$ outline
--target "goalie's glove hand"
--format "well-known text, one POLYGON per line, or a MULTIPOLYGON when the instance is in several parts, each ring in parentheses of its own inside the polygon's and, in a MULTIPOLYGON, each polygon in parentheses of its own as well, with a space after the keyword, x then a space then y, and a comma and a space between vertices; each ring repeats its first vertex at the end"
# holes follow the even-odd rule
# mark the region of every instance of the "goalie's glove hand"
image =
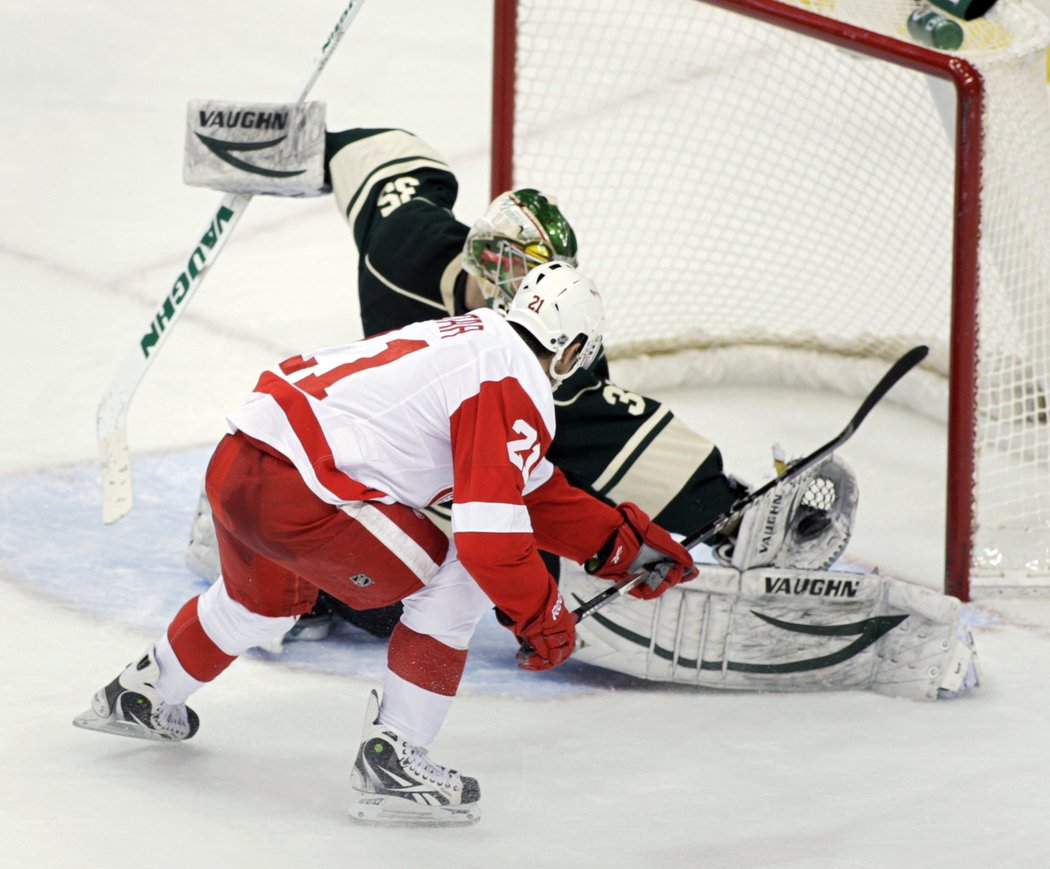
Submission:
POLYGON ((667 531, 655 523, 635 504, 626 502, 617 507, 624 521, 598 553, 584 565, 587 572, 605 579, 619 581, 639 570, 648 570, 649 576, 628 592, 632 596, 648 600, 659 596, 673 586, 694 578, 698 572, 688 551, 671 537, 667 531))
POLYGON ((524 622, 517 624, 497 608, 496 613, 498 620, 513 631, 520 644, 517 656, 518 668, 526 670, 548 670, 567 660, 575 649, 575 635, 576 615, 568 609, 555 584, 551 579, 551 590, 543 607, 539 612, 524 622))

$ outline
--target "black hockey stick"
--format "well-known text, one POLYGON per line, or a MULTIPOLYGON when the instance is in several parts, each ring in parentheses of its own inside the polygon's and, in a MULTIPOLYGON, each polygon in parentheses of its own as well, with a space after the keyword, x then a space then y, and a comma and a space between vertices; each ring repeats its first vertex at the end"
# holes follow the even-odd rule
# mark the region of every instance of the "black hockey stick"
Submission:
MULTIPOLYGON (((730 508, 683 540, 682 544, 688 549, 699 543, 707 542, 741 516, 745 509, 778 485, 810 468, 840 447, 849 440, 869 413, 899 380, 927 356, 929 347, 919 344, 896 361, 866 397, 847 425, 836 437, 808 455, 790 463, 783 472, 758 489, 738 499, 730 508)), ((643 569, 586 601, 573 611, 578 621, 592 614, 616 597, 623 595, 649 574, 649 569, 643 569)))
POLYGON ((576 617, 577 622, 590 615, 610 602, 616 597, 623 596, 647 577, 650 572, 650 568, 657 565, 652 564, 605 589, 599 594, 580 605, 572 612, 576 617))

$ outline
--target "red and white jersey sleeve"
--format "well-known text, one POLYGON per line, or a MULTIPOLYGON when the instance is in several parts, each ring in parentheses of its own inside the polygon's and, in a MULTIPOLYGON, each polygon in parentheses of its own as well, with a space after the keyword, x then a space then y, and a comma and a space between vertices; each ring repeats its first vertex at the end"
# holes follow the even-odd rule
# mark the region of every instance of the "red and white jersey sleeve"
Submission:
MULTIPOLYGON (((544 401, 542 411, 521 381, 508 377, 485 380, 476 394, 463 401, 451 417, 451 436, 455 479, 452 524, 458 555, 464 566, 497 605, 517 623, 533 617, 549 596, 553 582, 536 548, 530 516, 524 500, 526 490, 550 479, 553 469, 543 457, 553 435, 553 402, 544 401), (543 412, 549 404, 549 416, 543 412)), ((544 375, 545 397, 551 394, 549 383, 544 375)))
POLYGON ((547 598, 552 581, 536 549, 526 497, 549 503, 541 493, 559 491, 553 467, 543 458, 555 430, 551 386, 537 359, 501 317, 486 309, 456 317, 417 323, 369 339, 291 359, 263 374, 249 400, 227 418, 231 427, 273 447, 293 463, 315 496, 335 505, 362 500, 398 502, 418 509, 453 497, 452 520, 460 560, 495 603, 516 621, 531 617, 547 598))

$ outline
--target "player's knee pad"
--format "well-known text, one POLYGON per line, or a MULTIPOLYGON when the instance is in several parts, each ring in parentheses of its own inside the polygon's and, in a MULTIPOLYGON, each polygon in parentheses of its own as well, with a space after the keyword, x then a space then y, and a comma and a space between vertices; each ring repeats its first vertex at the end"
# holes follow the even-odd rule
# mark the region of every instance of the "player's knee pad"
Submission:
POLYGON ((435 577, 421 589, 404 599, 401 623, 418 633, 430 636, 455 649, 466 649, 479 621, 491 607, 491 602, 458 560, 452 543, 449 555, 435 577))
POLYGON ((224 582, 221 578, 198 597, 197 612, 201 627, 214 644, 227 655, 239 656, 249 649, 278 640, 295 624, 297 616, 269 616, 254 612, 230 596, 224 582))
POLYGON ((740 570, 764 566, 824 570, 844 552, 850 538, 859 497, 859 487, 855 476, 847 464, 835 456, 829 456, 809 471, 778 485, 753 503, 744 514, 732 550, 731 565, 740 570))

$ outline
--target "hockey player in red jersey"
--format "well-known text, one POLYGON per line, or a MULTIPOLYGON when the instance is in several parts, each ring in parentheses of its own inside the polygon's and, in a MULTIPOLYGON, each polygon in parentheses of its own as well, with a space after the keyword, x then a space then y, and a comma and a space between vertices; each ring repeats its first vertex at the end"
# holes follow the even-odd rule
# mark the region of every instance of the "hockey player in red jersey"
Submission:
POLYGON ((552 388, 592 361, 601 342, 602 303, 593 284, 564 262, 552 262, 531 270, 505 317, 488 309, 417 323, 342 347, 294 357, 263 373, 249 399, 228 417, 230 433, 220 442, 209 464, 206 485, 215 520, 222 575, 208 590, 184 604, 161 639, 93 697, 91 708, 74 720, 80 727, 142 738, 180 740, 194 736, 200 721, 185 701, 246 650, 281 637, 313 604, 320 590, 360 610, 403 602, 404 610, 390 640, 382 705, 373 692, 352 779, 351 818, 375 822, 459 824, 478 820, 478 781, 430 761, 426 753, 455 696, 475 625, 493 603, 522 645, 520 667, 545 670, 564 661, 574 650, 575 620, 539 554, 538 547, 579 563, 593 559, 595 575, 612 580, 660 562, 633 594, 648 599, 697 574, 688 552, 632 503, 613 507, 573 486, 545 457, 556 429, 552 388), (451 500, 452 541, 421 510, 451 500))

